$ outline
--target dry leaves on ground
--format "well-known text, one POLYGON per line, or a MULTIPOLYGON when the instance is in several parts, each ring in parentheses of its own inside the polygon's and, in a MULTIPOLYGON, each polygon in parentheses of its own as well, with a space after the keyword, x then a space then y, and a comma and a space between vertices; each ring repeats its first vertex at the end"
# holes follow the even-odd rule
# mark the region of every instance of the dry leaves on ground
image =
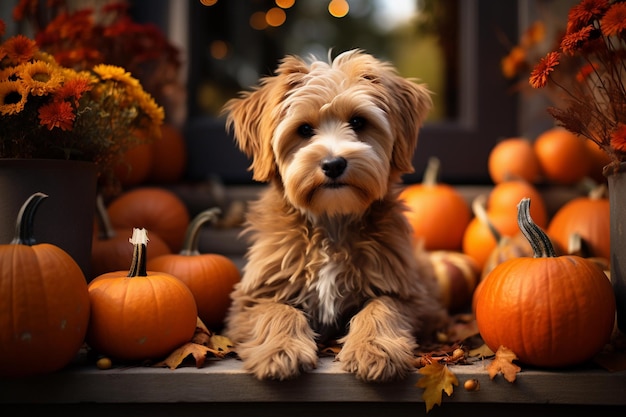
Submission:
POLYGON ((416 386, 424 389, 422 396, 425 402, 427 412, 431 410, 436 405, 441 405, 443 391, 450 397, 453 392, 453 386, 458 386, 459 382, 455 374, 449 370, 448 366, 439 362, 434 362, 419 369, 419 373, 423 375, 417 382, 416 386))

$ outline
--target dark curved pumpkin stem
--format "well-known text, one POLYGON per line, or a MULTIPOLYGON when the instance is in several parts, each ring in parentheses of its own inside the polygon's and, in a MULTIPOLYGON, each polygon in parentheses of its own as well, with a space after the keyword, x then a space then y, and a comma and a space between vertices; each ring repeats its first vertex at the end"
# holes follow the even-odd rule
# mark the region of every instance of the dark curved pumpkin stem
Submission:
POLYGON ((133 256, 130 268, 127 277, 143 277, 147 276, 147 246, 148 238, 146 228, 134 228, 132 237, 129 239, 130 243, 134 245, 133 256))
POLYGON ((521 231, 529 242, 532 248, 535 258, 546 257, 556 257, 556 253, 552 244, 548 236, 533 220, 530 214, 530 198, 523 198, 518 205, 518 225, 521 231))
POLYGON ((423 177, 422 181, 422 185, 429 186, 436 186, 439 180, 440 166, 440 162, 439 158, 433 156, 428 159, 426 168, 423 177))
POLYGON ((116 234, 109 217, 106 208, 102 194, 98 193, 96 200, 96 216, 98 224, 99 232, 99 238, 102 240, 106 240, 114 238, 116 234))
POLYGON ((209 221, 215 222, 221 212, 220 208, 214 207, 215 208, 208 209, 196 215, 187 228, 180 255, 192 256, 201 254, 198 249, 199 233, 201 226, 205 223, 209 221))
POLYGON ((31 195, 24 203, 21 207, 17 217, 16 224, 15 234, 11 244, 21 244, 31 246, 36 244, 36 240, 34 236, 34 218, 37 210, 41 202, 49 196, 40 192, 38 192, 31 195))

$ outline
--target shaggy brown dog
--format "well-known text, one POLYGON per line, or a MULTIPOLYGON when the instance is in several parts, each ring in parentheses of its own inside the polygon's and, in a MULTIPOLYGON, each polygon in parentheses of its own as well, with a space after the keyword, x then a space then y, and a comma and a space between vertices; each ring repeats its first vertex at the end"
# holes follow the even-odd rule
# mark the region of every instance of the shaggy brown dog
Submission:
POLYGON ((413 171, 412 156, 417 143, 418 131, 432 104, 429 91, 424 87, 399 76, 392 66, 357 49, 341 54, 328 62, 314 60, 308 63, 298 57, 288 56, 282 61, 275 76, 264 78, 257 89, 230 101, 225 107, 228 129, 232 129, 240 149, 252 159, 251 168, 255 180, 269 183, 269 187, 258 201, 251 203, 246 229, 252 239, 243 276, 232 295, 232 305, 226 320, 225 334, 236 344, 236 350, 246 369, 260 379, 288 379, 315 367, 318 359, 318 344, 336 339, 343 346, 337 357, 344 369, 367 381, 383 381, 404 376, 414 368, 414 350, 417 346, 416 338, 430 337, 445 321, 445 311, 438 302, 436 282, 426 264, 418 264, 411 242, 411 230, 403 214, 404 206, 398 199, 402 174, 413 171))

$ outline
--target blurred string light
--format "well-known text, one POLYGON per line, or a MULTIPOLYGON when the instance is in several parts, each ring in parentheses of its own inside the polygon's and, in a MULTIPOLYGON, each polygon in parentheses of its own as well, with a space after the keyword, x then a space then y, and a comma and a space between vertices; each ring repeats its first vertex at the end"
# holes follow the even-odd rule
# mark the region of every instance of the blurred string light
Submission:
POLYGON ((205 6, 212 6, 216 4, 218 0, 200 0, 200 3, 205 6))
POLYGON ((328 6, 328 11, 332 16, 337 18, 341 18, 347 15, 349 11, 349 3, 345 0, 331 0, 328 6))

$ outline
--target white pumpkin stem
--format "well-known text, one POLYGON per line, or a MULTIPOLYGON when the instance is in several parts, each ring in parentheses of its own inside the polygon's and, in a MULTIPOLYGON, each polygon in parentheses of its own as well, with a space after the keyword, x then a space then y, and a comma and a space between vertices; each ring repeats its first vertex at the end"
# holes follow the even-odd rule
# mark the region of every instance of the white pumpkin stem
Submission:
POLYGON ((433 186, 437 184, 439 179, 440 169, 440 162, 439 158, 433 156, 429 158, 427 164, 423 177, 422 181, 422 185, 429 186, 433 186))
POLYGON ((181 255, 192 256, 200 254, 198 249, 199 231, 203 224, 209 221, 215 222, 221 212, 220 208, 214 207, 215 208, 208 209, 196 215, 187 228, 182 248, 179 254, 181 255))
POLYGON ((518 205, 518 225, 521 231, 529 242, 532 248, 535 258, 548 257, 556 257, 556 253, 552 244, 548 236, 533 220, 530 214, 530 198, 523 198, 518 205))
POLYGON ((147 276, 147 270, 146 266, 147 262, 147 248, 148 238, 146 228, 134 228, 132 236, 128 241, 134 246, 132 262, 127 277, 143 277, 147 276))

